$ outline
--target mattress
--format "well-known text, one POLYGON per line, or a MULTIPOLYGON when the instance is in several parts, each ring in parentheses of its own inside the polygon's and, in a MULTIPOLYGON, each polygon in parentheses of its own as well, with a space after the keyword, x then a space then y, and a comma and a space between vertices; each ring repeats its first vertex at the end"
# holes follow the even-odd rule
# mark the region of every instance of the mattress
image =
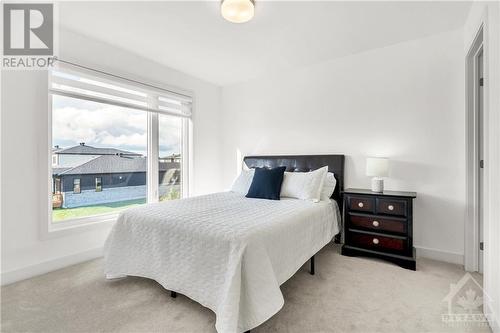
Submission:
POLYGON ((283 199, 278 201, 247 198, 240 194, 230 191, 131 208, 121 213, 105 244, 105 272, 107 279, 128 276, 138 276, 154 279, 165 288, 185 295, 214 311, 216 315, 216 328, 219 333, 243 332, 261 324, 280 310, 284 302, 279 286, 293 275, 308 259, 328 243, 339 231, 339 208, 334 200, 316 203, 295 199, 283 199))

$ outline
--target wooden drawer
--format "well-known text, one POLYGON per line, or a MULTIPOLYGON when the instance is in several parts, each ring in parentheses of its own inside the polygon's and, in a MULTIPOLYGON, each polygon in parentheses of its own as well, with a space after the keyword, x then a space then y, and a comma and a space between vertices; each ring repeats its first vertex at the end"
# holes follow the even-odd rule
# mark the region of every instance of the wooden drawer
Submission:
POLYGON ((365 248, 378 251, 387 251, 395 253, 405 253, 407 249, 406 246, 406 239, 402 237, 398 238, 396 237, 384 236, 372 234, 367 234, 349 230, 348 234, 348 238, 349 244, 356 247, 365 248))
POLYGON ((375 199, 370 197, 349 196, 348 199, 348 206, 349 210, 365 212, 374 212, 375 204, 375 199))
POLYGON ((349 214, 349 226, 357 229, 358 228, 383 231, 404 234, 406 233, 407 223, 405 220, 399 219, 393 219, 385 218, 378 216, 364 216, 352 214, 349 214))
POLYGON ((377 210, 377 214, 384 214, 396 216, 402 216, 407 217, 407 202, 404 200, 393 199, 387 198, 377 198, 376 200, 377 210))

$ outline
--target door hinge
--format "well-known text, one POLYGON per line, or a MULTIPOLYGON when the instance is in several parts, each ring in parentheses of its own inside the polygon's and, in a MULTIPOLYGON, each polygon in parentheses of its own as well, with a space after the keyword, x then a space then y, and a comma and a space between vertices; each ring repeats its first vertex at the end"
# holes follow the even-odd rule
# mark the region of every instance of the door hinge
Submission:
POLYGON ((480 86, 484 86, 484 78, 480 78, 479 80, 479 84, 480 86))
POLYGON ((480 169, 484 168, 484 160, 480 160, 479 163, 479 168, 482 168, 480 169))
POLYGON ((482 252, 484 249, 484 242, 480 242, 479 247, 482 252))

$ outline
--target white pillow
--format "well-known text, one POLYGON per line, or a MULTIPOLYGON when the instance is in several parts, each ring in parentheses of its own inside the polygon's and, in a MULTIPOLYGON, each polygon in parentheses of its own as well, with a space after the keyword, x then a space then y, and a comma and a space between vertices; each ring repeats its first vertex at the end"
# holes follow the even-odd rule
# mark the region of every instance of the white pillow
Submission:
POLYGON ((249 170, 242 170, 240 174, 234 181, 232 185, 231 190, 233 192, 240 193, 245 195, 247 194, 253 179, 255 171, 255 169, 251 169, 249 170))
POLYGON ((325 176, 328 170, 328 166, 326 166, 311 172, 285 172, 281 190, 281 196, 294 198, 316 202, 320 201, 321 197, 321 192, 325 176))
POLYGON ((331 196, 333 193, 335 189, 336 185, 336 180, 333 173, 329 172, 328 172, 324 180, 323 185, 321 192, 321 201, 326 201, 330 200, 331 196))

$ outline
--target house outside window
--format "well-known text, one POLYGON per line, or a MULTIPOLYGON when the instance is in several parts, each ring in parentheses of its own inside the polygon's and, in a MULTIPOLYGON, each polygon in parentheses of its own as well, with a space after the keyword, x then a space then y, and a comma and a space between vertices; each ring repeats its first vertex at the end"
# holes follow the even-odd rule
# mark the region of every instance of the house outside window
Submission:
POLYGON ((93 222, 102 215, 102 221, 109 216, 115 216, 120 210, 150 202, 179 199, 188 195, 188 141, 191 118, 191 98, 120 79, 71 66, 61 65, 50 72, 52 157, 52 168, 51 221, 58 224, 62 222, 83 223, 89 219, 93 222))

